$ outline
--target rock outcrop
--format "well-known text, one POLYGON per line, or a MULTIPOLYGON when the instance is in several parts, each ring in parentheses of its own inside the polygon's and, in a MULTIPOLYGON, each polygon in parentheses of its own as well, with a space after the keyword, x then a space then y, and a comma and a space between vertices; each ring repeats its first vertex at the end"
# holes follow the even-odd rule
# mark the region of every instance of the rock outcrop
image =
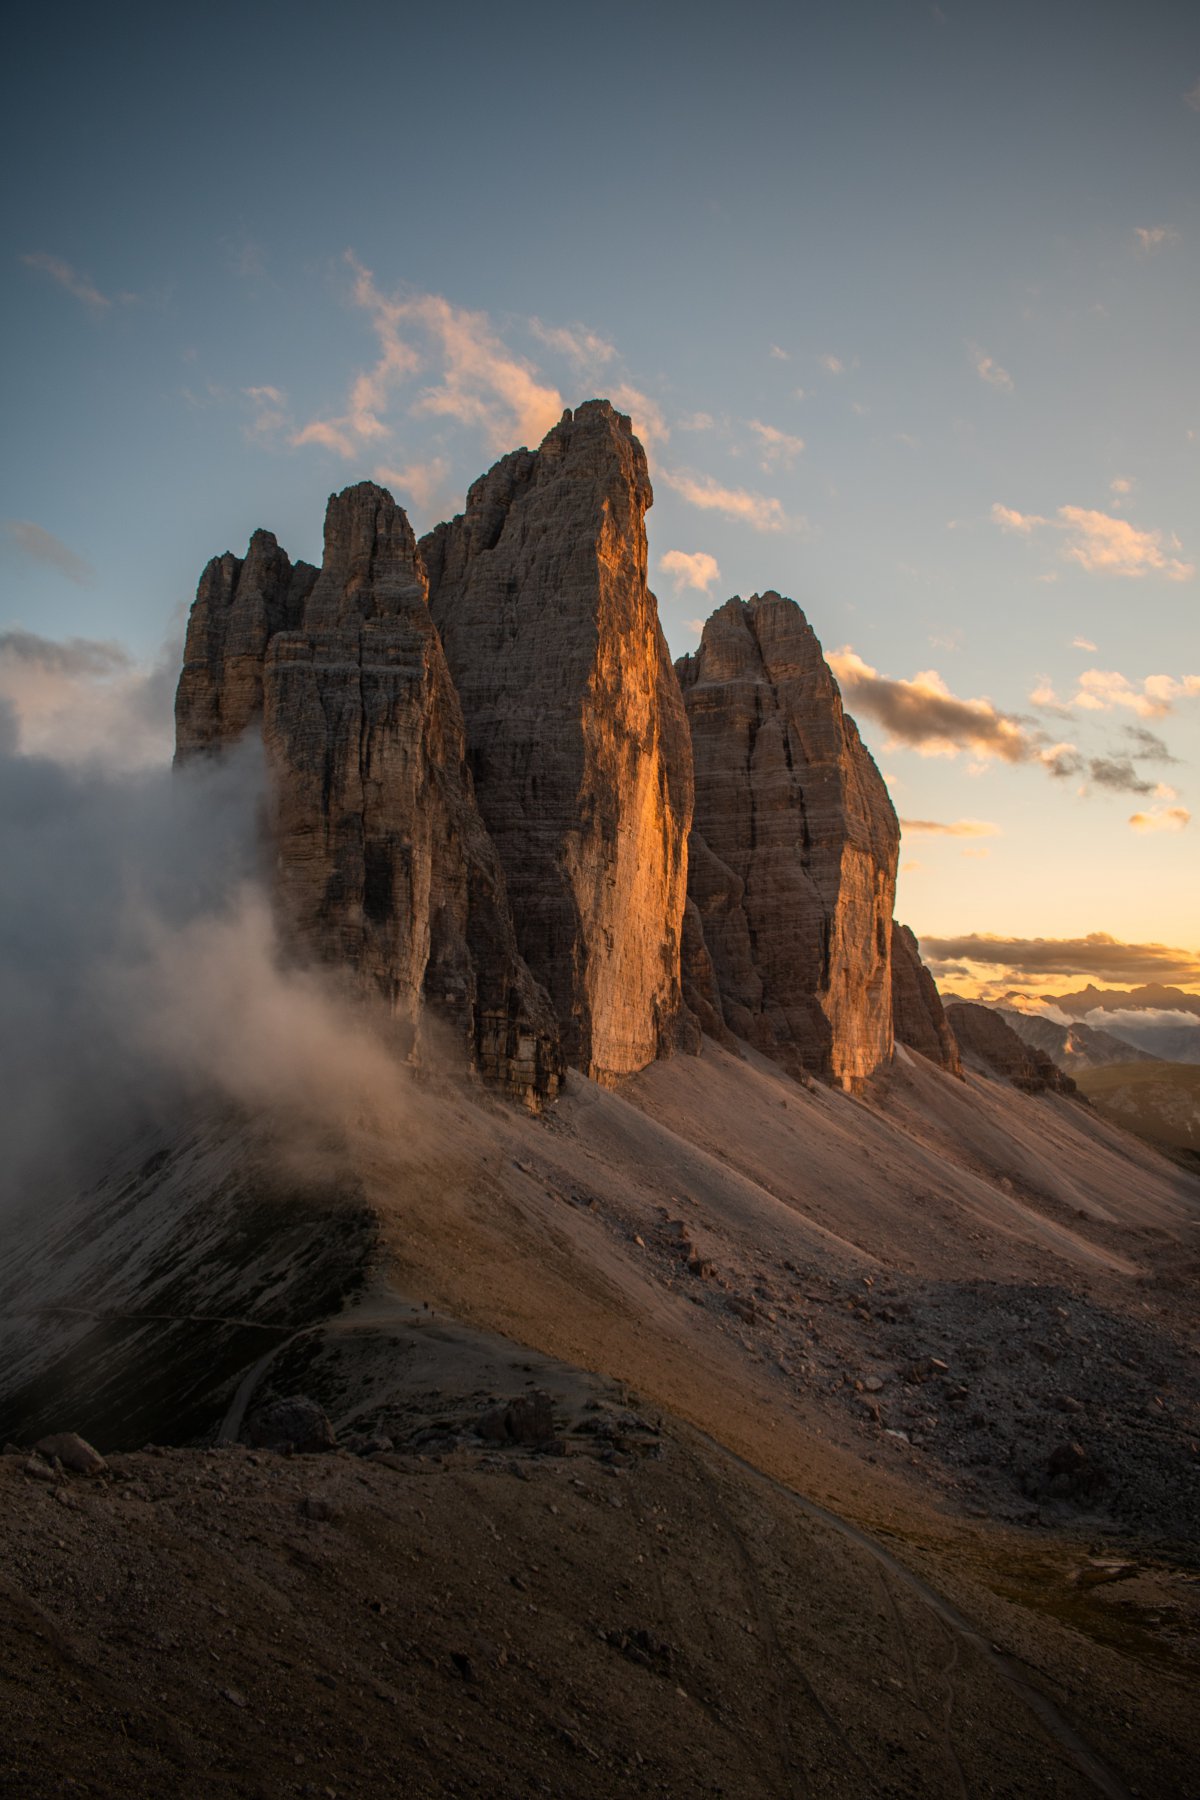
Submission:
POLYGON ((521 952, 552 998, 567 1061, 605 1083, 642 1068, 688 1028, 679 979, 688 835, 692 810, 691 752, 683 707, 648 582, 644 516, 652 498, 644 452, 625 416, 596 400, 565 414, 537 450, 509 454, 470 488, 465 513, 421 540, 433 613, 461 702, 479 806, 503 865, 521 952))
POLYGON ((964 1057, 973 1056, 990 1071, 1024 1092, 1038 1094, 1049 1091, 1069 1095, 1077 1094, 1076 1083, 1046 1055, 1023 1041, 998 1012, 978 1003, 957 1001, 947 1006, 946 1015, 964 1057))
POLYGON ((426 1005, 450 1021, 483 1073, 529 1100, 555 1091, 561 1061, 550 1005, 517 951, 502 869, 474 801, 461 711, 428 607, 425 571, 409 523, 386 490, 364 482, 330 499, 322 570, 292 569, 268 533, 257 534, 244 565, 229 555, 209 565, 200 584, 177 701, 178 756, 226 744, 259 723, 267 750, 277 902, 289 938, 385 1001, 406 1040, 416 1041, 426 1005))
MULTIPOLYGON (((697 801, 690 848, 689 893, 695 903, 725 1026, 791 1068, 827 1075, 855 1087, 892 1054, 891 924, 899 834, 888 792, 843 705, 818 641, 797 604, 771 592, 729 601, 708 620, 698 650, 676 664, 692 736, 697 801)), ((710 986, 704 966, 688 961, 688 990, 710 986)))
POLYGON ((893 920, 891 940, 891 960, 893 1027, 895 1039, 952 1073, 961 1076, 961 1062, 958 1045, 949 1024, 933 978, 921 960, 917 939, 909 928, 893 920))

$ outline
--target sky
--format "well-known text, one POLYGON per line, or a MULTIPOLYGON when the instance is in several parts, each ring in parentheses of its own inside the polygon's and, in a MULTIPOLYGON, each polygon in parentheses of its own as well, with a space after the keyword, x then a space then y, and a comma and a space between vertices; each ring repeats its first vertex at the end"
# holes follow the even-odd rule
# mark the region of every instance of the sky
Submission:
POLYGON ((204 562, 267 525, 292 555, 317 560, 327 494, 368 476, 388 484, 421 531, 460 508, 468 484, 506 450, 537 442, 565 407, 602 394, 631 414, 651 457, 650 572, 673 653, 695 647, 701 622, 729 596, 774 588, 799 602, 819 636, 904 822, 897 907, 945 984, 967 992, 1200 982, 1200 9, 1191 3, 862 0, 852 5, 544 5, 424 8, 350 4, 27 10, 9 27, 0 96, 8 184, 0 219, 0 294, 8 346, 0 381, 0 697, 16 714, 21 751, 129 769, 163 759, 183 618, 204 562))

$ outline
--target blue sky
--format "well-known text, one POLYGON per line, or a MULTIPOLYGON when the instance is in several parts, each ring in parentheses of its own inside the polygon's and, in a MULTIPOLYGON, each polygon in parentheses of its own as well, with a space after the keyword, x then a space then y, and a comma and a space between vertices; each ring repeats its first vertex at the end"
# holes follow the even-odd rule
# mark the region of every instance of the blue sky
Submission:
POLYGON ((12 639, 0 684, 35 742, 39 724, 99 756, 134 714, 131 685, 174 631, 205 560, 269 525, 293 555, 316 556, 326 495, 364 475, 387 479, 421 530, 459 507, 467 484, 504 450, 537 438, 561 405, 608 393, 645 431, 657 498, 649 521, 653 580, 674 651, 728 594, 775 587, 800 601, 836 665, 903 818, 955 830, 906 830, 899 911, 921 935, 1087 938, 1199 948, 1200 608, 1200 9, 1193 5, 866 2, 855 6, 462 6, 449 13, 373 5, 44 12, 11 28, 1 99, 11 181, 0 232, 0 287, 7 324, 0 504, 0 630, 123 645, 42 659, 12 639))

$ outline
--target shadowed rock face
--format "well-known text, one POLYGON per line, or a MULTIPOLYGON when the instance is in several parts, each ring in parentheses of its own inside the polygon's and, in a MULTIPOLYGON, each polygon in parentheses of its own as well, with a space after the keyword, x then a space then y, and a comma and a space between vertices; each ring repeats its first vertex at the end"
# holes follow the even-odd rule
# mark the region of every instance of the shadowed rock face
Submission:
POLYGON ((567 1061, 605 1083, 642 1068, 689 1027, 681 993, 680 952, 686 884, 686 844, 692 809, 691 751, 683 707, 648 583, 644 516, 652 498, 645 455, 625 416, 596 400, 565 414, 537 451, 507 455, 470 489, 465 513, 422 540, 432 611, 462 705, 479 806, 504 868, 520 950, 554 1002, 567 1061))
POLYGON ((917 939, 909 928, 893 921, 891 943, 893 1026, 895 1039, 952 1073, 961 1076, 961 1064, 957 1042, 948 1022, 935 982, 921 960, 917 939))
MULTIPOLYGON (((699 650, 676 664, 692 736, 697 791, 690 850, 689 893, 696 905, 726 1025, 785 1065, 831 1076, 853 1087, 889 1058, 892 1050, 891 924, 899 830, 887 791, 842 702, 820 646, 799 607, 775 593, 728 601, 706 623, 699 650)), ((689 966, 688 980, 702 992, 708 984, 703 969, 689 966)))
POLYGON ((1023 1091, 1034 1094, 1049 1091, 1072 1095, 1078 1092, 1075 1082, 1042 1052, 1023 1041, 998 1012, 986 1006, 970 1002, 955 1002, 946 1009, 946 1016, 964 1055, 974 1055, 993 1072, 1023 1091))
POLYGON ((425 572, 407 518, 385 490, 364 482, 330 499, 321 571, 292 572, 269 534, 257 534, 245 565, 228 556, 209 566, 198 595, 177 702, 178 756, 231 741, 260 718, 270 773, 271 833, 278 907, 290 938, 385 1001, 406 1038, 416 1039, 425 1002, 450 1021, 483 1072, 527 1099, 555 1091, 560 1064, 550 1005, 517 952, 501 866, 475 805, 460 709, 427 604, 425 572))
POLYGON ((269 641, 277 632, 296 628, 302 620, 305 602, 319 571, 304 562, 292 564, 270 531, 255 531, 244 561, 228 553, 212 560, 204 570, 189 619, 183 668, 176 695, 176 760, 235 742, 262 715, 264 659, 269 641))

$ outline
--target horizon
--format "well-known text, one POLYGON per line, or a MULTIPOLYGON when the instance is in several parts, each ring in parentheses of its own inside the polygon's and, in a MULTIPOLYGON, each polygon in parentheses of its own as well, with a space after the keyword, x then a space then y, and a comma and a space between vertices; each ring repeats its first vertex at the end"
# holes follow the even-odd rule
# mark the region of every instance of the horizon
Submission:
POLYGON ((1161 982, 1200 993, 1193 769, 1200 751, 1196 494, 1200 447, 1194 295, 1200 285, 1200 16, 1185 6, 950 7, 872 4, 863 23, 756 7, 731 41, 683 30, 683 10, 582 12, 566 23, 536 5, 506 45, 424 18, 405 26, 374 4, 342 9, 338 34, 290 30, 272 7, 247 20, 78 21, 79 53, 61 67, 48 20, 22 20, 10 64, 6 130, 40 152, 5 207, 3 299, 23 360, 8 373, 0 567, 0 697, 17 711, 22 748, 127 769, 170 754, 163 729, 181 618, 206 560, 268 527, 293 557, 315 558, 325 493, 365 478, 388 485, 420 533, 460 509, 468 482, 594 392, 630 414, 651 462, 650 578, 674 657, 696 648, 698 623, 732 595, 777 590, 803 607, 886 781, 904 829, 897 908, 946 986, 1047 995, 1161 982), (262 69, 276 94, 321 92, 327 104, 286 132, 263 98, 262 69), (435 82, 394 81, 395 70, 454 69, 454 106, 435 82))

